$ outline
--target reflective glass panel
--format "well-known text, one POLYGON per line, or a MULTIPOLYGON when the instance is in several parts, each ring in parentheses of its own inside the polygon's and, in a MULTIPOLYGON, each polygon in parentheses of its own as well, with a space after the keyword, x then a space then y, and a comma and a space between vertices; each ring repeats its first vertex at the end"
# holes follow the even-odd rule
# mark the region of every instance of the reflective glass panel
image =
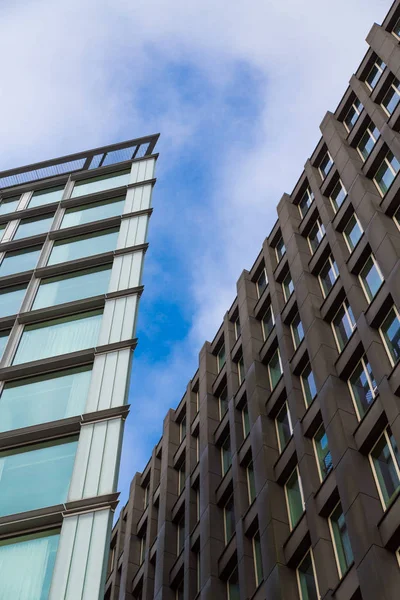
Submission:
POLYGON ((292 331, 294 343, 295 348, 297 348, 300 344, 304 337, 304 332, 302 324, 299 313, 296 313, 296 314, 291 324, 292 331))
POLYGON ((372 371, 371 367, 367 360, 363 359, 358 364, 350 377, 349 382, 358 410, 361 419, 375 398, 377 387, 372 371))
POLYGON ((345 301, 342 305, 339 310, 336 314, 333 320, 333 324, 336 336, 336 339, 341 352, 345 346, 350 338, 354 330, 355 322, 352 310, 347 301, 345 301))
POLYGON ((400 83, 396 78, 383 99, 382 104, 390 116, 394 112, 400 100, 400 83))
POLYGON ((360 274, 360 278, 363 282, 365 291, 369 300, 372 301, 382 284, 383 279, 374 261, 371 255, 361 270, 360 274))
MULTIPOLYGON (((400 481, 398 471, 398 464, 395 464, 395 461, 389 447, 389 442, 385 434, 382 434, 378 442, 372 451, 371 456, 379 486, 382 494, 385 506, 387 507, 400 487, 400 481)), ((390 436, 391 434, 390 428, 388 428, 390 436)))
POLYGON ((267 310, 262 319, 262 325, 264 337, 264 339, 267 339, 272 330, 274 326, 274 318, 272 310, 272 309, 271 305, 267 310))
POLYGON ((336 264, 334 260, 328 260, 322 268, 319 274, 322 288, 325 296, 327 296, 329 292, 333 286, 338 276, 338 270, 336 264))
POLYGON ((338 561, 340 569, 340 576, 342 576, 353 562, 353 555, 345 519, 341 505, 339 504, 330 517, 334 541, 338 561))
POLYGON ((313 374, 310 363, 308 363, 306 367, 303 371, 301 375, 302 382, 303 384, 303 388, 306 405, 309 406, 316 395, 317 391, 313 374))
POLYGON ((319 596, 317 588, 311 556, 309 551, 298 568, 299 582, 300 591, 301 595, 301 600, 319 600, 319 596))
POLYGON ((17 273, 31 270, 36 267, 41 251, 41 246, 36 246, 30 248, 9 252, 6 253, 4 258, 0 265, 0 277, 17 273))
POLYGON ((374 147, 376 142, 380 138, 380 133, 378 129, 371 123, 362 137, 357 147, 360 153, 364 160, 366 160, 374 147))
POLYGON ((363 233, 363 232, 354 214, 350 218, 348 222, 343 231, 343 233, 351 251, 354 249, 357 244, 363 233))
POLYGON ((332 459, 331 454, 329 449, 327 436, 323 425, 321 425, 316 434, 314 438, 315 445, 320 474, 323 480, 327 476, 332 469, 332 459))
POLYGON ((296 468, 291 475, 288 480, 285 486, 287 496, 290 524, 292 530, 300 519, 304 511, 303 503, 298 472, 296 468))
POLYGON ((400 320, 394 308, 392 308, 383 323, 382 322, 381 330, 385 340, 387 348, 394 363, 398 361, 400 357, 400 320))
POLYGON ((331 194, 331 199, 334 207, 336 211, 339 209, 345 199, 347 195, 347 193, 341 181, 339 180, 335 186, 331 194))
POLYGON ((281 366, 280 362, 279 351, 277 350, 272 357, 268 365, 269 375, 270 373, 270 379, 271 389, 274 389, 278 382, 282 374, 281 366))
POLYGON ((287 404, 285 403, 276 418, 277 427, 278 433, 279 444, 281 452, 286 445, 291 437, 292 431, 288 409, 287 404))
POLYGON ((30 219, 25 219, 21 221, 17 229, 13 239, 21 239, 23 238, 41 234, 42 233, 46 233, 49 231, 53 221, 54 215, 44 217, 38 217, 30 219))
POLYGON ((99 220, 121 215, 122 213, 125 200, 125 197, 119 197, 78 207, 68 208, 65 212, 61 225, 61 228, 70 227, 99 220))
POLYGON ((30 208, 47 204, 60 201, 62 197, 64 189, 64 186, 59 186, 57 187, 49 188, 42 190, 35 191, 30 201, 28 206, 30 208))
POLYGON ((374 178, 378 187, 384 196, 388 190, 395 178, 400 166, 399 163, 390 150, 381 164, 376 173, 374 178))
POLYGON ((0 317, 4 317, 10 315, 16 314, 19 312, 26 290, 26 285, 21 285, 23 286, 18 286, 9 288, 5 288, 0 291, 0 317))
POLYGON ((113 251, 116 247, 119 229, 114 228, 98 231, 93 233, 57 241, 55 242, 49 258, 48 265, 74 260, 88 256, 113 251))
POLYGON ((320 170, 323 177, 324 178, 327 176, 331 169, 333 165, 333 162, 331 158, 327 152, 320 163, 320 170))
POLYGON ((94 193, 126 185, 129 183, 130 173, 130 169, 113 173, 78 181, 75 183, 71 197, 75 197, 94 193))
POLYGON ((19 196, 15 196, 2 200, 0 204, 0 215, 3 214, 7 214, 13 212, 17 210, 17 207, 21 198, 21 195, 17 195, 19 196))

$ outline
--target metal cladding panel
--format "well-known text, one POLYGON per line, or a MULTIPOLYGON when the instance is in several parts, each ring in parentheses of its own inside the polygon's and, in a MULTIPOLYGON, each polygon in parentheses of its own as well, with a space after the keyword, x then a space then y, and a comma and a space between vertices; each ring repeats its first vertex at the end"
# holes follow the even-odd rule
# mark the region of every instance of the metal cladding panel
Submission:
POLYGON ((112 292, 139 286, 140 285, 141 277, 144 255, 143 251, 140 251, 115 257, 112 269, 109 287, 109 292, 112 292))
POLYGON ((119 461, 120 445, 123 423, 122 419, 118 418, 82 426, 81 434, 68 497, 68 502, 94 497, 100 494, 106 494, 115 492, 116 474, 119 461))
POLYGON ((99 338, 98 345, 104 345, 131 339, 133 336, 136 316, 137 302, 137 294, 114 299, 110 299, 106 301, 104 310, 99 338))
POLYGON ((152 184, 141 186, 128 189, 126 200, 124 207, 123 214, 126 214, 150 208, 151 202, 152 184))
POLYGON ((153 178, 155 169, 155 158, 149 159, 132 163, 130 179, 130 183, 135 183, 153 178))
POLYGON ((112 513, 111 509, 107 509, 66 518, 63 524, 50 593, 49 600, 98 600, 100 592, 102 587, 106 545, 109 538, 112 520, 112 513))
POLYGON ((142 216, 123 219, 121 225, 117 242, 117 249, 121 249, 137 245, 144 244, 146 240, 148 221, 149 220, 148 215, 140 215, 142 216))
POLYGON ((90 387, 85 412, 93 412, 123 405, 126 403, 127 389, 127 384, 130 367, 131 353, 131 349, 124 349, 118 351, 96 355, 94 362, 90 387))

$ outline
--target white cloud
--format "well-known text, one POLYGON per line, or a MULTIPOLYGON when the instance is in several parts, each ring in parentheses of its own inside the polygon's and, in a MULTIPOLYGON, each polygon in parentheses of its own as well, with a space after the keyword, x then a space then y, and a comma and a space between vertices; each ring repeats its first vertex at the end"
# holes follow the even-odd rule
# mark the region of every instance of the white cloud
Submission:
MULTIPOLYGON (((212 338, 235 293, 235 283, 244 267, 249 269, 276 218, 275 207, 283 192, 290 192, 319 137, 318 127, 327 109, 334 110, 366 49, 364 39, 374 21, 380 21, 390 6, 390 0, 336 0, 335 4, 318 1, 229 0, 95 0, 71 0, 67 3, 40 0, 22 3, 3 3, 0 14, 0 51, 3 58, 0 97, 0 165, 5 168, 161 130, 159 180, 155 193, 155 208, 152 242, 162 237, 166 255, 173 249, 186 278, 187 304, 193 312, 190 331, 183 341, 177 343, 167 358, 146 365, 133 383, 136 424, 130 416, 122 480, 125 489, 132 470, 142 467, 148 455, 147 434, 160 429, 166 407, 176 405, 195 368, 195 358, 204 340, 212 338), (173 194, 161 185, 186 152, 210 152, 217 147, 207 175, 212 183, 212 194, 186 206, 176 181, 173 194), (243 98, 254 93, 254 113, 229 124, 225 121, 233 86, 240 84, 239 70, 251 74, 252 85, 242 90, 243 98), (187 87, 184 79, 186 67, 198 78, 187 87), (226 133, 218 130, 218 122, 226 122, 226 133)), ((172 264, 170 274, 147 287, 142 306, 156 296, 165 297, 174 286, 172 264)), ((161 273, 162 263, 155 265, 150 251, 147 264, 152 273, 161 273)), ((192 174, 187 172, 181 180, 185 187, 192 174)))

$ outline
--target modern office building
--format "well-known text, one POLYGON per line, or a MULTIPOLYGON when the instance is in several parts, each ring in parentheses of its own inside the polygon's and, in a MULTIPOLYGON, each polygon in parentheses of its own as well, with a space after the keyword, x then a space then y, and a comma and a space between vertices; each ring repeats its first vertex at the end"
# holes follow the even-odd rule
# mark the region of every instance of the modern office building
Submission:
POLYGON ((143 472, 134 476, 129 499, 113 531, 105 600, 259 600, 397 600, 400 596, 400 362, 400 57, 400 0, 396 1, 381 26, 374 24, 367 38, 369 48, 334 114, 328 111, 321 125, 322 136, 291 194, 284 194, 278 205, 278 219, 250 270, 242 273, 237 284, 237 295, 212 343, 205 343, 200 353, 198 370, 193 376, 177 408, 166 415, 162 437, 143 472))
POLYGON ((0 172, 0 342, 2 355, 0 367, 0 600, 96 600, 103 597, 113 513, 118 499, 116 487, 124 421, 128 413, 127 396, 132 352, 136 344, 134 329, 139 298, 142 291, 141 278, 156 159, 154 148, 159 136, 155 135, 6 171, 0 172))

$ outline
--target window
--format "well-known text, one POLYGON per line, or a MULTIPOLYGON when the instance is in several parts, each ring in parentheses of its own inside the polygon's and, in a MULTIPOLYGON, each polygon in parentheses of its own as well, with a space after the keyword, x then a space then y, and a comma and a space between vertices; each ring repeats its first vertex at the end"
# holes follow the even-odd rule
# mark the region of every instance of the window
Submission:
POLYGON ((346 225, 343 231, 343 235, 350 252, 352 252, 363 234, 363 230, 359 222, 355 213, 353 213, 346 225))
POLYGON ((394 36, 398 39, 400 39, 400 19, 398 19, 398 20, 393 28, 392 32, 394 36))
POLYGON ((0 224, 0 242, 2 239, 4 234, 5 228, 6 230, 7 223, 2 223, 4 224, 0 224))
POLYGON ((145 510, 149 504, 150 494, 150 483, 148 483, 144 489, 144 501, 143 505, 145 510))
POLYGON ((179 555, 181 551, 182 551, 184 547, 185 533, 185 527, 184 516, 182 516, 178 522, 177 525, 177 555, 179 555))
POLYGON ((225 346, 223 343, 220 349, 217 353, 217 369, 218 373, 219 373, 225 364, 226 361, 225 346))
POLYGON ((304 399, 307 407, 311 404, 317 394, 317 392, 314 378, 310 363, 308 362, 302 373, 300 377, 304 399))
POLYGON ((230 438, 229 433, 225 438, 221 446, 221 456, 222 472, 223 477, 229 469, 232 463, 231 447, 230 442, 230 438))
POLYGON ((354 126, 358 119, 363 109, 362 103, 356 97, 344 119, 343 122, 348 132, 350 132, 354 126))
POLYGON ((200 455, 200 439, 198 434, 195 438, 196 442, 196 463, 200 462, 199 461, 200 455))
POLYGON ((372 91, 376 86, 386 66, 384 62, 379 58, 377 57, 373 66, 367 76, 365 82, 370 90, 372 91))
POLYGON ((392 83, 381 104, 388 116, 391 116, 396 108, 400 100, 400 84, 399 80, 395 78, 392 83))
POLYGON ((268 282, 266 273, 265 268, 264 268, 258 278, 256 284, 258 297, 262 297, 261 296, 263 292, 266 288, 268 282))
POLYGON ((59 540, 59 530, 48 530, 41 533, 10 538, 0 541, 0 576, 3 599, 14 599, 27 600, 31 599, 44 600, 49 597, 50 589, 58 546, 59 540))
POLYGON ((291 276, 290 272, 288 272, 284 279, 282 283, 283 292, 285 300, 286 303, 289 299, 294 290, 294 285, 291 276))
POLYGON ((64 186, 60 186, 56 187, 48 188, 40 190, 34 192, 28 205, 30 209, 31 208, 47 204, 61 201, 63 194, 64 186))
POLYGON ((323 266, 318 276, 323 295, 325 297, 328 295, 334 284, 339 275, 338 269, 335 261, 332 255, 329 255, 328 259, 323 266))
POLYGON ((256 488, 255 481, 254 466, 252 461, 250 461, 246 469, 247 481, 248 490, 249 504, 252 504, 256 497, 256 488))
POLYGON ((14 240, 41 234, 49 231, 53 220, 54 214, 46 217, 39 217, 21 220, 21 221, 15 233, 13 238, 14 240))
POLYGON ((331 514, 329 521, 334 549, 340 578, 342 578, 353 562, 353 555, 348 532, 346 522, 340 502, 331 514))
MULTIPOLYGON (((198 488, 194 491, 196 491, 196 513, 197 523, 200 519, 200 489, 198 488)), ((200 438, 196 438, 197 440, 200 438)))
POLYGON ((179 426, 180 438, 180 442, 184 441, 183 440, 186 436, 186 414, 184 414, 180 421, 179 426))
POLYGON ((262 328, 264 340, 266 340, 272 331, 275 324, 273 310, 271 304, 267 309, 263 317, 262 318, 262 328))
POLYGON ((232 572, 227 581, 227 600, 240 600, 240 592, 238 574, 238 570, 236 566, 232 572))
POLYGON ((102 266, 44 279, 42 279, 33 304, 32 309, 38 309, 59 304, 79 300, 91 296, 96 296, 105 294, 108 288, 111 271, 111 265, 102 265, 102 266))
POLYGON ((71 197, 76 197, 96 193, 102 191, 124 186, 125 186, 129 183, 130 175, 130 169, 113 173, 90 178, 78 181, 75 182, 71 197))
POLYGON ((374 400, 377 394, 377 385, 373 375, 371 367, 365 355, 361 359, 355 368, 348 381, 348 383, 356 410, 358 418, 361 419, 364 415, 374 400))
POLYGON ((279 263, 281 259, 282 259, 286 252, 286 249, 282 237, 280 237, 275 247, 275 251, 278 263, 279 263))
POLYGON ((175 596, 176 600, 184 600, 184 581, 182 580, 177 587, 175 596))
POLYGON ((316 456, 318 469, 321 481, 325 479, 332 469, 333 467, 331 454, 329 449, 327 436, 323 425, 322 423, 318 430, 313 439, 315 452, 316 456))
POLYGON ((279 349, 277 349, 270 360, 268 364, 268 369, 271 391, 275 388, 275 387, 279 381, 283 373, 282 368, 280 356, 279 349))
POLYGON ((243 433, 245 439, 250 432, 250 422, 248 408, 247 404, 245 404, 241 412, 242 414, 242 419, 243 433))
POLYGON ((393 499, 400 487, 399 453, 397 445, 389 426, 388 426, 380 437, 370 454, 370 460, 379 494, 384 509, 387 508, 393 499))
POLYGON ((320 596, 315 571, 314 563, 311 548, 305 556, 299 565, 296 571, 300 596, 300 600, 319 600, 320 596))
POLYGON ((4 352, 8 339, 9 334, 8 330, 7 332, 0 331, 0 360, 4 352))
POLYGON ((238 378, 239 386, 242 384, 245 378, 245 368, 243 358, 243 356, 241 356, 237 364, 238 372, 238 378))
POLYGON ((391 151, 389 150, 376 172, 373 179, 376 185, 382 196, 384 196, 390 187, 396 176, 400 166, 400 164, 391 151))
POLYGON ((55 319, 41 323, 37 323, 25 326, 13 362, 14 365, 78 351, 96 346, 102 317, 102 311, 94 311, 55 319))
POLYGON ((314 254, 323 238, 325 234, 325 229, 319 218, 318 218, 313 226, 310 231, 308 236, 308 240, 310 248, 312 254, 314 254))
POLYGON ((372 254, 371 254, 362 268, 359 274, 359 278, 364 292, 369 302, 371 302, 377 293, 381 286, 383 282, 383 277, 375 260, 372 254))
POLYGON ((277 436, 278 441, 279 451, 282 452, 291 437, 293 432, 290 414, 288 407, 287 402, 285 402, 278 414, 275 421, 276 422, 277 436))
POLYGON ((326 153, 322 159, 320 165, 319 164, 319 169, 322 179, 325 179, 329 173, 333 165, 333 161, 328 151, 326 153))
POLYGON ((236 317, 234 324, 235 340, 236 340, 240 337, 241 333, 241 327, 239 317, 236 317))
POLYGON ((77 207, 69 208, 66 210, 60 227, 61 229, 71 227, 98 220, 122 215, 125 197, 118 197, 77 207))
POLYGON ((290 325, 292 334, 293 341, 295 349, 297 349, 301 342, 304 338, 304 332, 302 324, 299 313, 297 312, 290 325))
POLYGON ((253 554, 254 564, 256 587, 259 586, 263 579, 263 575, 262 558, 260 536, 259 532, 258 530, 252 538, 253 554))
POLYGON ((0 277, 17 273, 31 270, 35 268, 41 252, 41 246, 36 246, 25 249, 8 252, 7 251, 0 265, 0 277))
POLYGON ((60 439, 61 440, 32 445, 6 451, 0 453, 0 516, 4 516, 61 504, 66 502, 77 446, 77 438, 60 439))
POLYGON ((228 409, 228 403, 229 405, 227 390, 227 386, 225 386, 222 391, 219 397, 219 411, 220 419, 222 419, 228 409))
POLYGON ((314 200, 314 195, 310 188, 311 187, 307 187, 305 192, 302 197, 298 205, 299 211, 302 218, 304 218, 305 214, 307 213, 309 208, 314 200))
POLYGON ((224 535, 225 545, 228 543, 235 531, 235 523, 234 506, 234 502, 233 495, 231 495, 224 506, 223 510, 224 518, 224 535))
POLYGON ((196 592, 199 593, 201 588, 200 566, 200 550, 198 550, 196 554, 196 592))
POLYGON ((389 356, 392 365, 396 364, 400 357, 400 320, 398 312, 394 305, 390 310, 387 316, 380 327, 380 332, 384 342, 385 347, 389 356))
POLYGON ((119 230, 116 228, 113 229, 103 230, 88 234, 56 241, 53 247, 49 258, 48 265, 52 265, 93 255, 112 251, 115 249, 119 230))
POLYGON ((332 322, 332 326, 336 343, 340 353, 342 351, 350 338, 356 326, 351 307, 346 299, 341 305, 332 322))
POLYGON ((6 431, 62 419, 82 414, 85 408, 91 377, 91 365, 9 382, 6 383, 0 397, 0 431, 6 431))
POLYGON ((20 201, 21 196, 20 195, 7 198, 3 199, 0 204, 0 215, 15 212, 20 201))
POLYGON ((178 496, 182 493, 185 487, 186 473, 185 463, 183 463, 180 467, 178 471, 178 496))
POLYGON ((331 202, 335 213, 337 212, 347 196, 347 192, 340 178, 332 190, 330 197, 331 202))
POLYGON ((357 149, 363 161, 366 161, 371 152, 380 136, 380 132, 379 131, 372 122, 368 126, 358 145, 357 144, 357 149))
POLYGON ((145 560, 146 546, 146 531, 144 530, 142 534, 140 536, 140 549, 139 562, 140 566, 145 560))
POLYGON ((16 287, 5 288, 0 291, 0 317, 4 317, 10 315, 18 313, 25 295, 26 289, 26 283, 25 285, 15 286, 16 287))
POLYGON ((300 477, 297 465, 296 467, 288 479, 284 487, 287 505, 290 529, 292 530, 298 522, 303 514, 305 508, 300 477))

